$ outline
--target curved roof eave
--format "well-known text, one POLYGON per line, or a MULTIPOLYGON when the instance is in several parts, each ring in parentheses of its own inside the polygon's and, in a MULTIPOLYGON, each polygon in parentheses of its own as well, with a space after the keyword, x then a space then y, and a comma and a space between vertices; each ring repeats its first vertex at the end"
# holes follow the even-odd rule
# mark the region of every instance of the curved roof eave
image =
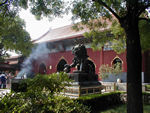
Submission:
POLYGON ((64 26, 59 28, 53 29, 51 29, 43 35, 41 36, 37 39, 32 41, 34 44, 48 42, 52 42, 61 40, 74 38, 77 37, 83 36, 84 33, 88 31, 88 29, 86 28, 80 31, 76 31, 72 29, 72 26, 74 25, 66 25, 68 26, 64 26))

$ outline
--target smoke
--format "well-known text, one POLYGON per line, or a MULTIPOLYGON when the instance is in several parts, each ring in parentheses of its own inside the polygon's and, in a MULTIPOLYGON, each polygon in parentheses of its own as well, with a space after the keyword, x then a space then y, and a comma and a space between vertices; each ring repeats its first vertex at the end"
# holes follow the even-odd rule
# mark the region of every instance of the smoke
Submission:
POLYGON ((33 74, 32 70, 33 70, 32 64, 34 60, 36 60, 40 58, 41 60, 41 58, 44 59, 48 58, 48 53, 51 51, 47 48, 47 44, 45 43, 41 43, 43 44, 38 44, 36 47, 32 48, 32 52, 27 59, 23 62, 21 71, 18 73, 17 77, 25 77, 26 78, 27 77, 32 78, 33 74))

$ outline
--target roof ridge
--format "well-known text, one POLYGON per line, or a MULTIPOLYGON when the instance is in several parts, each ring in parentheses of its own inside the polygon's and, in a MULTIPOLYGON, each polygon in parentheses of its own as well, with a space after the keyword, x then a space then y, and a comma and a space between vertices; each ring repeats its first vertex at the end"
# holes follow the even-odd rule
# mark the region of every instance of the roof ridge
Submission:
POLYGON ((74 25, 72 24, 68 24, 70 25, 67 25, 59 27, 52 29, 54 28, 51 29, 50 27, 49 30, 42 35, 36 39, 32 40, 33 43, 39 40, 45 36, 46 35, 53 30, 55 30, 62 29, 66 27, 70 27, 74 25))
POLYGON ((36 41, 40 40, 42 38, 50 32, 50 29, 42 35, 36 39, 32 40, 33 43, 36 41))

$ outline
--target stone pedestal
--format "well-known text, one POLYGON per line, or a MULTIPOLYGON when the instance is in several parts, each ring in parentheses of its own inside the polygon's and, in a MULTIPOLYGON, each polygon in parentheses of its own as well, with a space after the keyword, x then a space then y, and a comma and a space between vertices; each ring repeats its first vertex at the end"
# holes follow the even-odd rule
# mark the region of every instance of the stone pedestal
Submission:
POLYGON ((64 91, 64 95, 75 98, 79 97, 84 95, 95 94, 101 93, 101 90, 104 88, 98 80, 98 79, 97 75, 93 74, 95 75, 89 75, 91 74, 80 72, 81 71, 76 71, 73 73, 68 74, 70 79, 74 80, 73 81, 70 87, 66 87, 66 89, 64 91))
POLYGON ((17 92, 26 92, 27 90, 27 84, 26 83, 22 83, 22 81, 25 79, 20 79, 22 78, 18 79, 12 79, 11 84, 11 90, 17 92))

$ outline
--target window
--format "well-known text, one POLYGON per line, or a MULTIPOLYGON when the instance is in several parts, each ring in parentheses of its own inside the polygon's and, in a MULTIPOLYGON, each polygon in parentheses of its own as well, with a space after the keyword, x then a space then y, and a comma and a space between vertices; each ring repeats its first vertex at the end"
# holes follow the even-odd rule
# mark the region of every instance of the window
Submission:
POLYGON ((65 63, 66 64, 68 63, 63 59, 61 59, 57 65, 57 72, 60 72, 64 70, 65 63))
POLYGON ((112 63, 112 64, 115 70, 117 67, 118 69, 122 69, 122 62, 119 58, 115 58, 112 63))
POLYGON ((42 63, 41 65, 40 63, 39 69, 39 73, 42 74, 46 74, 46 67, 44 63, 42 63))

